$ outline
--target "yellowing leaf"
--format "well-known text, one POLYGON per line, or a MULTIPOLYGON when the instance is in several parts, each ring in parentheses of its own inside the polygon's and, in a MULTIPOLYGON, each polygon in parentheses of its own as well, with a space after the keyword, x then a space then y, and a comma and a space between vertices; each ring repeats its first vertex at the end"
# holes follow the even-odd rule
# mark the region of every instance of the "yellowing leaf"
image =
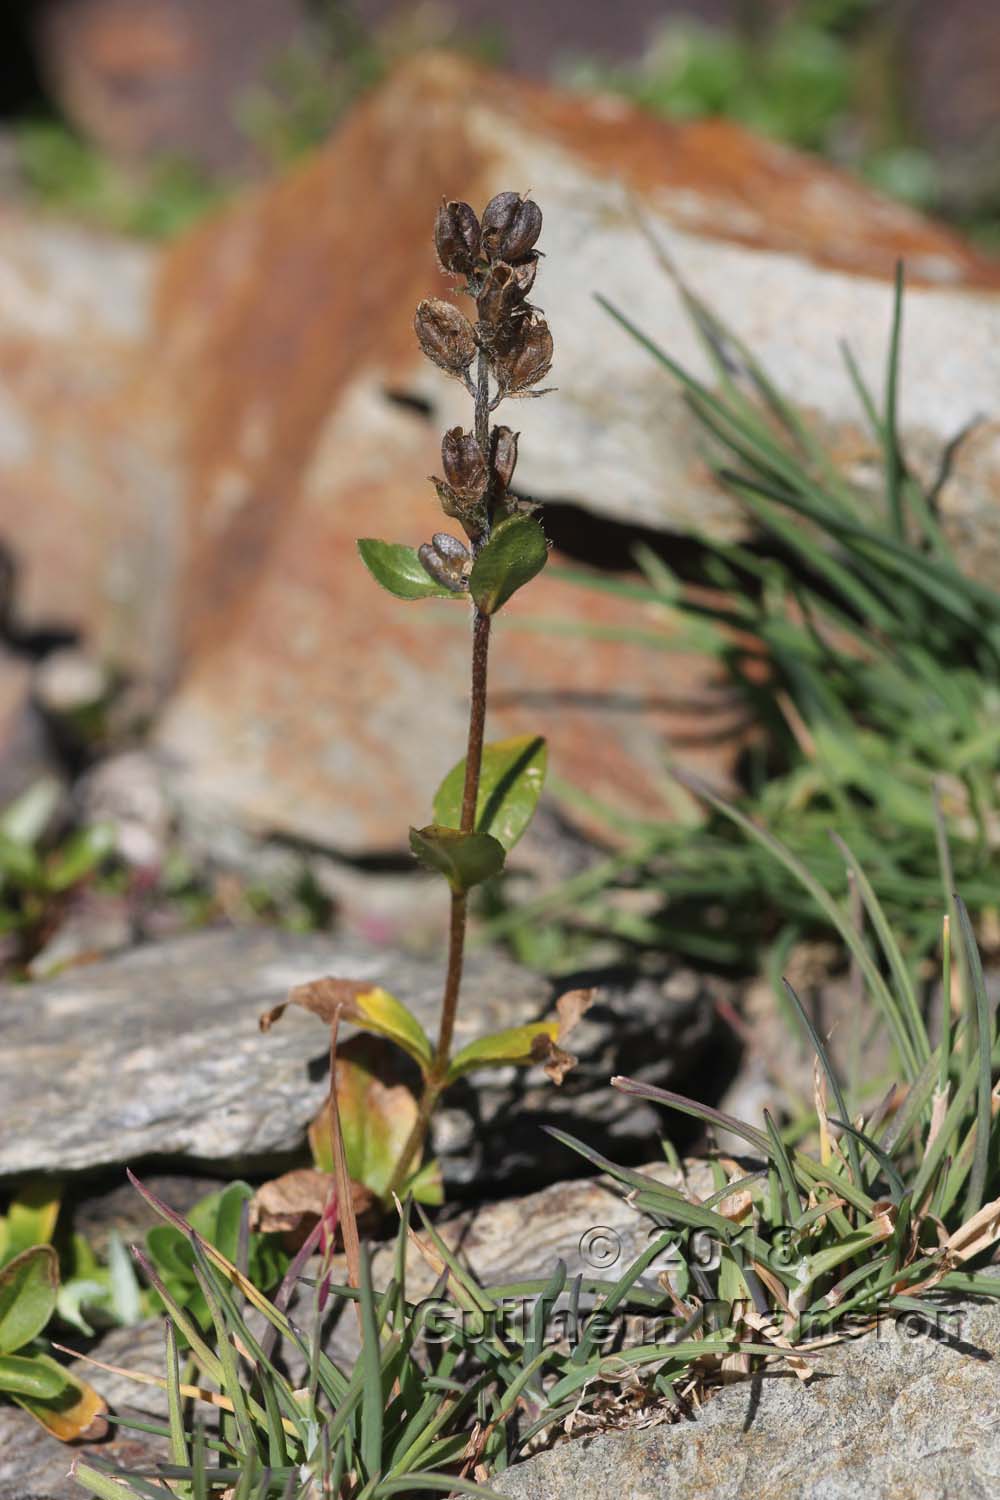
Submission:
POLYGON ((287 1000, 260 1017, 260 1029, 266 1031, 281 1018, 288 1005, 297 1005, 331 1025, 336 1015, 364 1030, 389 1038, 402 1048, 424 1069, 431 1063, 433 1052, 430 1041, 412 1012, 388 992, 367 982, 326 977, 295 987, 287 1000))
POLYGON ((26 1249, 51 1242, 60 1208, 62 1184, 58 1179, 38 1176, 22 1184, 8 1205, 4 1219, 0 1223, 0 1265, 26 1249))
POLYGON ((449 1082, 477 1068, 507 1065, 529 1065, 539 1060, 539 1051, 544 1058, 548 1052, 548 1044, 554 1043, 558 1030, 558 1022, 554 1020, 509 1029, 478 1039, 460 1050, 452 1060, 448 1075, 449 1082))
POLYGON ((62 1380, 62 1388, 59 1395, 45 1400, 22 1396, 12 1398, 55 1437, 64 1442, 101 1439, 106 1433, 108 1424, 105 1418, 108 1410, 107 1403, 92 1386, 72 1374, 47 1355, 41 1354, 32 1357, 62 1380))
POLYGON ((366 1029, 389 1038, 397 1043, 423 1067, 428 1066, 432 1060, 433 1050, 429 1039, 420 1024, 410 1011, 390 993, 379 987, 357 995, 355 1003, 356 1009, 362 1020, 349 1016, 345 1018, 355 1020, 355 1024, 364 1025, 366 1029))
POLYGON ((593 1001, 596 991, 591 988, 566 992, 556 1003, 556 1018, 509 1029, 479 1039, 467 1045, 453 1057, 448 1074, 448 1082, 478 1068, 508 1065, 528 1066, 540 1063, 555 1083, 561 1084, 565 1075, 575 1064, 577 1059, 563 1050, 560 1044, 566 1039, 593 1001))

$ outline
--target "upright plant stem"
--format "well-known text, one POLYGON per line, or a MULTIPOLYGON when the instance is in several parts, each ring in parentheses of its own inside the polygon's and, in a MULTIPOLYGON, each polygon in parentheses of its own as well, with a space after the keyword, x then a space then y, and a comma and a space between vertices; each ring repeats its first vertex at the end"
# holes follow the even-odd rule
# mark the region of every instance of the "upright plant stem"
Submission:
MULTIPOLYGON (((460 830, 464 833, 473 833, 478 796, 486 715, 488 654, 491 617, 477 611, 474 617, 470 713, 460 830)), ((453 892, 451 902, 448 963, 433 1074, 443 1078, 448 1066, 461 981, 467 920, 467 895, 453 892)))
MULTIPOLYGON (((447 967, 436 1051, 427 1075, 416 1119, 394 1172, 390 1191, 398 1192, 422 1148, 431 1116, 447 1076, 462 978, 468 909, 466 892, 451 892, 447 967)), ((491 617, 474 607, 469 721, 460 829, 464 834, 474 832, 481 769, 487 702, 487 678, 491 617)), ((475 433, 481 452, 489 459, 489 365, 484 351, 479 351, 475 413, 475 433)), ((477 552, 488 538, 485 534, 474 548, 477 552)))

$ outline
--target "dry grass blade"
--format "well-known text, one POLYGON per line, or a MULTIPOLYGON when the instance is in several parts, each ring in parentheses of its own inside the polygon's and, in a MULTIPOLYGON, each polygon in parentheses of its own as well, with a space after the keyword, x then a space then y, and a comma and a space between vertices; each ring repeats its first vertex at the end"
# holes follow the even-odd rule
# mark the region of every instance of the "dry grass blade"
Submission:
MULTIPOLYGON (((80 1353, 53 1341, 52 1347, 57 1350, 104 1372, 127 1379, 137 1384, 149 1386, 166 1391, 170 1385, 166 1377, 138 1371, 105 1362, 86 1354, 80 1353)), ((207 1388, 188 1383, 179 1383, 177 1389, 185 1399, 196 1400, 233 1415, 235 1410, 233 1402, 225 1395, 207 1388)), ((293 1437, 297 1435, 297 1428, 287 1419, 282 1419, 282 1425, 287 1433, 293 1437)))

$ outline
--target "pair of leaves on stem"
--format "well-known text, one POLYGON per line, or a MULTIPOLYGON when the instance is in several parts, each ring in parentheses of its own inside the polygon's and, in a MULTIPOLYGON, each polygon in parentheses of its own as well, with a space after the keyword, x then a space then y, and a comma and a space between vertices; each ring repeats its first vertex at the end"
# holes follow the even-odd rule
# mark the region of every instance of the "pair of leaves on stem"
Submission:
MULTIPOLYGON (((331 1026, 341 1019, 370 1034, 354 1036, 338 1048, 334 1088, 350 1179, 384 1202, 417 1113, 417 1097, 385 1050, 390 1041, 409 1056, 425 1078, 433 1061, 433 1046, 419 1021, 405 1005, 381 987, 330 977, 293 988, 288 1000, 261 1018, 261 1029, 268 1030, 290 1004, 300 1006, 331 1026)), ((552 1018, 505 1030, 470 1042, 452 1057, 444 1086, 480 1068, 540 1064, 557 1084, 577 1060, 562 1045, 591 1002, 594 992, 579 990, 561 996, 552 1018)), ((303 1168, 267 1185, 255 1202, 260 1228, 290 1230, 306 1215, 320 1215, 333 1181, 334 1158, 328 1105, 324 1106, 308 1132, 318 1174, 303 1168)), ((443 1196, 439 1165, 432 1159, 422 1164, 405 1185, 405 1192, 423 1203, 438 1204, 443 1196)), ((359 1213, 365 1204, 356 1199, 355 1208, 359 1213)))
MULTIPOLYGON (((544 567, 548 554, 545 536, 537 522, 527 515, 514 515, 500 522, 472 564, 468 592, 482 613, 492 615, 544 567)), ((465 594, 448 588, 430 576, 413 547, 371 539, 363 539, 358 542, 359 553, 370 573, 382 587, 397 597, 409 600, 432 597, 461 598, 465 594)))
POLYGON ((458 895, 501 872, 507 855, 528 827, 542 790, 547 762, 546 742, 538 736, 518 736, 484 745, 474 828, 470 833, 459 832, 466 766, 465 758, 452 768, 440 786, 434 800, 434 823, 410 832, 411 851, 425 867, 444 875, 458 895))
MULTIPOLYGON (((299 1006, 331 1026, 338 1018, 378 1037, 392 1041, 412 1058, 425 1078, 433 1060, 433 1045, 417 1018, 403 1003, 384 989, 365 982, 327 977, 294 987, 287 1000, 260 1017, 260 1029, 267 1032, 291 1005, 299 1006)), ((556 1044, 564 1040, 591 1002, 593 991, 577 990, 559 998, 554 1018, 506 1030, 470 1043, 453 1056, 447 1076, 449 1084, 476 1068, 512 1064, 526 1065, 537 1062, 547 1066, 558 1062, 544 1039, 556 1044)), ((349 1127, 344 1123, 345 1140, 349 1127)))

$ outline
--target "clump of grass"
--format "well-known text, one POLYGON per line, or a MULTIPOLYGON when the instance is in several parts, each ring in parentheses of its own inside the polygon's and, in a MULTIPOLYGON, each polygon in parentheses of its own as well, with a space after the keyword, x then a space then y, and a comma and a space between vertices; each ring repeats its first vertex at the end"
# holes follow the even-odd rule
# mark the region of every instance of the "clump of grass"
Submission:
MULTIPOLYGON (((378 1289, 354 1220, 336 1106, 331 1113, 338 1189, 272 1302, 236 1265, 145 1189, 139 1189, 185 1240, 215 1336, 206 1335, 149 1267, 145 1268, 168 1312, 167 1361, 168 1424, 119 1423, 163 1436, 170 1458, 133 1474, 89 1457, 76 1465, 76 1479, 101 1500, 148 1500, 162 1483, 196 1500, 225 1489, 253 1499, 326 1493, 346 1500, 425 1491, 490 1495, 484 1482, 556 1435, 669 1417, 766 1361, 779 1361, 808 1381, 829 1343, 907 1314, 932 1322, 942 1296, 999 1294, 1000 1279, 982 1269, 1000 1239, 1000 1202, 995 1192, 1000 1134, 992 1077, 997 1045, 995 1020, 967 912, 957 897, 943 927, 941 999, 934 1046, 882 908, 858 870, 871 935, 858 931, 849 910, 826 898, 865 978, 869 1003, 893 1041, 899 1083, 854 1110, 821 1038, 791 993, 816 1055, 812 1151, 793 1146, 770 1117, 753 1126, 686 1097, 623 1077, 614 1086, 743 1138, 747 1157, 714 1156, 711 1193, 618 1166, 559 1131, 552 1133, 618 1182, 651 1225, 646 1250, 614 1281, 569 1276, 561 1259, 539 1280, 488 1288, 477 1283, 423 1212, 416 1231, 403 1207, 387 1285, 378 1289), (341 1367, 322 1350, 323 1309, 350 1302, 358 1319, 361 1352, 353 1368, 341 1367), (408 1239, 438 1277, 433 1296, 418 1303, 407 1296, 408 1239), (347 1281, 334 1281, 331 1254, 341 1205, 347 1281), (183 1418, 186 1399, 214 1410, 213 1431, 183 1418), (178 1350, 188 1344, 194 1372, 182 1379, 178 1350), (307 1372, 289 1379, 281 1352, 307 1372), (305 1288, 306 1303, 288 1311, 295 1287, 305 1288), (959 937, 953 965, 950 938, 952 917, 959 937)), ((772 843, 772 851, 795 868, 794 855, 772 843)))
POLYGON ((765 1339, 746 1345, 730 1327, 707 1328, 677 1315, 671 1294, 641 1284, 646 1269, 669 1245, 673 1232, 661 1233, 616 1282, 568 1276, 561 1260, 540 1280, 487 1288, 476 1282, 420 1209, 422 1232, 411 1230, 405 1208, 393 1249, 393 1273, 384 1289, 374 1287, 370 1255, 359 1245, 350 1207, 343 1227, 349 1268, 347 1284, 333 1282, 330 1256, 337 1219, 335 1201, 305 1244, 273 1301, 189 1225, 141 1186, 140 1191, 190 1244, 196 1278, 210 1312, 214 1331, 207 1336, 146 1266, 168 1312, 165 1377, 134 1377, 167 1390, 169 1415, 166 1425, 112 1417, 120 1426, 162 1436, 170 1457, 134 1473, 89 1456, 75 1465, 76 1480, 101 1500, 146 1500, 164 1484, 196 1500, 227 1488, 245 1497, 332 1495, 344 1500, 421 1492, 492 1495, 483 1483, 570 1421, 584 1430, 607 1420, 623 1381, 634 1389, 636 1372, 655 1364, 642 1388, 643 1401, 674 1410, 677 1385, 691 1382, 691 1361, 700 1361, 698 1384, 735 1354, 782 1354, 765 1339), (343 1368, 323 1352, 321 1337, 325 1310, 350 1303, 358 1320, 362 1352, 353 1368, 343 1368), (415 1303, 407 1298, 407 1239, 439 1276, 433 1296, 415 1303), (631 1317, 670 1331, 670 1345, 622 1347, 617 1333, 631 1317), (210 1412, 215 1425, 184 1418, 186 1401, 210 1412), (193 1370, 182 1376, 179 1351, 187 1344, 193 1370), (304 1374, 291 1381, 282 1361, 289 1358, 304 1374), (292 1315, 288 1306, 298 1285, 305 1299, 292 1315), (575 1334, 563 1336, 567 1314, 575 1334), (319 1248, 319 1264, 307 1258, 319 1248))
POLYGON ((55 929, 70 900, 97 877, 108 862, 113 843, 113 830, 102 824, 67 832, 59 827, 57 813, 63 794, 56 778, 42 777, 0 811, 0 977, 7 968, 18 974, 55 929))
MULTIPOLYGON (((714 383, 696 378, 613 307, 606 310, 679 382, 706 439, 719 481, 741 502, 756 533, 753 545, 726 544, 704 536, 704 588, 695 592, 647 547, 636 551, 644 582, 560 574, 662 609, 662 629, 647 607, 637 637, 651 650, 695 649, 711 654, 754 731, 743 765, 742 813, 776 833, 824 887, 838 894, 846 890, 846 869, 829 836, 835 826, 867 872, 910 959, 928 954, 937 939, 942 882, 937 807, 951 843, 951 881, 962 890, 980 934, 995 905, 1000 862, 1000 779, 997 774, 1000 649, 1000 592, 960 563, 936 507, 949 456, 935 485, 926 489, 906 462, 897 428, 903 273, 897 278, 882 399, 868 389, 847 344, 844 363, 881 460, 881 493, 852 482, 749 351, 670 268, 710 360, 714 383)), ((622 853, 536 907, 504 915, 492 930, 498 933, 564 913, 569 927, 611 933, 626 943, 664 946, 711 963, 745 966, 769 939, 786 946, 817 928, 818 908, 805 887, 719 810, 688 803, 681 819, 625 822, 603 809, 622 853), (608 899, 616 886, 638 886, 663 901, 640 916, 608 899)))
MULTIPOLYGON (((840 846, 861 893, 869 931, 858 930, 853 912, 821 890, 796 857, 769 834, 754 834, 823 905, 864 977, 866 1002, 890 1037, 899 1080, 874 1098, 862 1078, 842 1081, 816 1028, 788 981, 785 988, 815 1053, 811 1151, 795 1148, 765 1111, 762 1126, 749 1124, 693 1099, 628 1078, 613 1078, 613 1086, 742 1138, 750 1159, 715 1158, 717 1193, 703 1202, 667 1188, 643 1173, 618 1168, 590 1148, 560 1137, 627 1188, 634 1206, 677 1235, 667 1279, 684 1314, 703 1317, 709 1307, 737 1338, 771 1340, 790 1349, 793 1368, 806 1379, 810 1368, 803 1357, 831 1340, 909 1312, 932 1320, 939 1293, 1000 1296, 1000 1277, 982 1271, 1000 1239, 1000 1198, 996 1198, 1000 1140, 993 1075, 997 1060, 995 1002, 989 1000, 968 911, 957 896, 943 922, 936 1046, 887 916, 851 852, 840 846), (957 963, 952 963, 951 922, 958 930, 957 963), (852 1111, 847 1098, 867 1100, 852 1111)), ((717 801, 721 813, 745 822, 737 811, 717 801)), ((751 1362, 745 1358, 728 1368, 748 1373, 751 1362)))

